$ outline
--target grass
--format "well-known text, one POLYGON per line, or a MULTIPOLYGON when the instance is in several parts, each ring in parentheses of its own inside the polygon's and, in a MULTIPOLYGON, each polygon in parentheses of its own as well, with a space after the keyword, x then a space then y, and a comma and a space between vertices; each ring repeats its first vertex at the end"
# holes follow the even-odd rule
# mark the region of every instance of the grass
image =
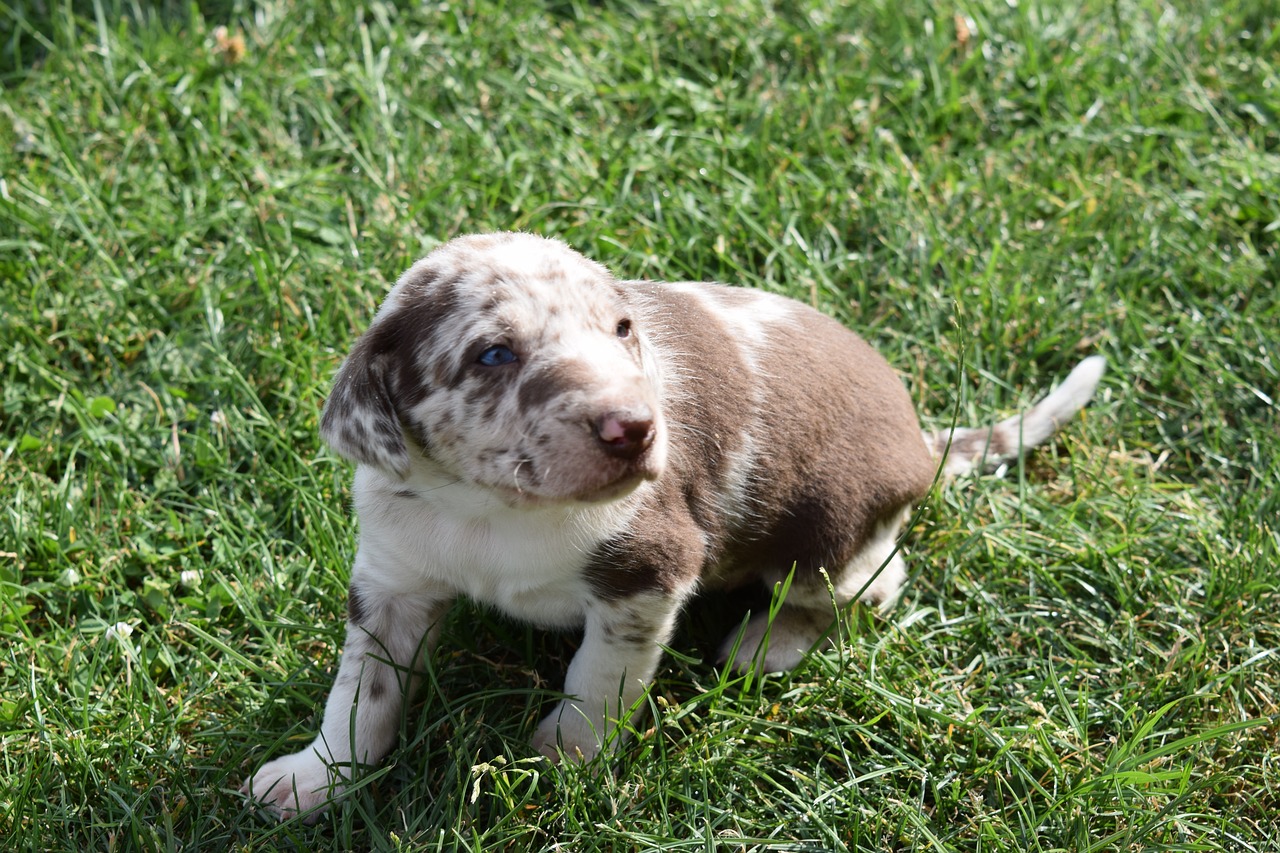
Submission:
POLYGON ((1280 851, 1280 417, 1280 249, 1280 27, 1264 0, 962 3, 501 2, 0 0, 0 667, 0 838, 16 850, 282 849, 1173 850, 1280 851), (660 673, 641 732, 606 771, 533 763, 526 739, 558 686, 575 640, 531 631, 464 604, 453 610, 427 691, 406 716, 399 748, 317 827, 263 820, 235 792, 249 769, 311 736, 335 666, 354 534, 346 509, 350 468, 319 448, 315 421, 334 367, 402 268, 449 235, 488 229, 527 229, 562 237, 626 276, 728 280, 809 300, 867 336, 901 369, 929 424, 985 420, 1023 405, 1086 353, 1103 352, 1113 365, 1095 406, 1019 469, 942 486, 927 502, 909 541, 913 583, 887 621, 855 612, 841 646, 789 675, 742 682, 713 668, 715 608, 696 608, 660 673))

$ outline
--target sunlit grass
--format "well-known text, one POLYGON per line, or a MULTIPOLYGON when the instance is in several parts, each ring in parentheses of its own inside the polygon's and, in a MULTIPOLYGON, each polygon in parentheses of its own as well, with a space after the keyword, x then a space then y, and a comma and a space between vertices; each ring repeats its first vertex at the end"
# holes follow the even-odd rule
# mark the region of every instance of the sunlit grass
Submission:
POLYGON ((0 836, 9 850, 260 849, 436 849, 1279 850, 1280 602, 1277 237, 1280 232, 1280 33, 1268 3, 986 3, 945 9, 924 3, 415 3, 0 0, 0 631, 0 836), (520 228, 562 237, 626 276, 725 280, 791 294, 865 333, 901 370, 928 423, 981 421, 1022 406, 1087 353, 1103 352, 1112 365, 1095 405, 1020 469, 946 485, 928 501, 908 544, 913 582, 888 620, 855 612, 842 645, 786 676, 743 682, 715 670, 710 649, 741 614, 696 606, 649 699, 653 711, 607 773, 532 762, 527 738, 561 682, 575 639, 532 632, 465 604, 453 611, 427 689, 405 716, 400 746, 317 828, 264 820, 235 793, 246 771, 312 736, 340 648, 352 529, 347 465, 320 449, 315 422, 334 367, 403 267, 454 233, 520 228))

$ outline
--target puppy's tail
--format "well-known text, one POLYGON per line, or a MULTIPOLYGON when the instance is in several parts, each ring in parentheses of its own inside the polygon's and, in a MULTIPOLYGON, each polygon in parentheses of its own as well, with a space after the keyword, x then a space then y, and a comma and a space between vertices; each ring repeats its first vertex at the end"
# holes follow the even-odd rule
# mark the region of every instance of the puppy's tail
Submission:
POLYGON ((942 472, 945 477, 960 475, 975 469, 990 469, 1017 458, 1033 447, 1043 442, 1090 401, 1105 369, 1106 362, 1103 356, 1090 356, 1077 365, 1061 384, 1028 411, 986 428, 956 428, 925 434, 926 444, 936 457, 945 459, 942 472))

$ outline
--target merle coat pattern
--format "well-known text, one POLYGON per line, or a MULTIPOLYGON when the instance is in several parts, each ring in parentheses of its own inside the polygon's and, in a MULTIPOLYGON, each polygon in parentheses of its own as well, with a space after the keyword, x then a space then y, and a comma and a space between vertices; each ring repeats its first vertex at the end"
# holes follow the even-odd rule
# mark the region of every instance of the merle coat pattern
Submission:
POLYGON ((459 594, 542 626, 584 629, 584 639, 567 672, 563 699, 538 727, 533 745, 550 758, 589 759, 614 742, 651 679, 684 603, 695 592, 757 581, 772 587, 795 571, 788 597, 771 625, 759 615, 725 643, 722 656, 730 666, 789 669, 825 635, 837 604, 892 601, 906 576, 896 540, 913 504, 927 492, 943 457, 946 475, 1014 456, 1042 440, 1089 399, 1102 371, 1101 359, 1088 359, 1041 405, 994 427, 924 435, 902 382, 866 341, 801 303, 764 293, 710 284, 623 281, 561 243, 521 233, 456 238, 417 263, 400 279, 338 373, 323 415, 320 433, 334 450, 358 463, 354 491, 361 532, 349 589, 347 641, 317 739, 303 751, 266 763, 244 788, 280 816, 311 813, 339 792, 353 762, 377 762, 393 745, 401 707, 442 615, 459 594))

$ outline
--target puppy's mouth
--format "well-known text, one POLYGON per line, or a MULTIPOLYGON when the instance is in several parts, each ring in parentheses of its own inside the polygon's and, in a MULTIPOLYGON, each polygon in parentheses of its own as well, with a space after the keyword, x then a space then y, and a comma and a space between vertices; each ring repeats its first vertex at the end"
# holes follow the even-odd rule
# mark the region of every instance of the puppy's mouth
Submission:
POLYGON ((598 505, 624 499, 646 482, 659 479, 665 469, 668 455, 666 423, 647 405, 613 406, 602 414, 562 418, 552 423, 553 429, 530 429, 520 457, 503 454, 501 468, 479 466, 473 482, 489 489, 510 507, 598 505))
POLYGON ((658 479, 662 469, 662 455, 647 450, 636 458, 624 461, 606 458, 592 476, 580 476, 569 478, 542 477, 536 484, 522 485, 518 476, 507 484, 490 486, 511 506, 524 507, 562 505, 597 505, 624 499, 644 483, 658 479))
POLYGON ((658 472, 647 467, 641 468, 627 472, 613 481, 597 488, 585 491, 572 498, 575 502, 589 504, 606 503, 623 498, 635 491, 642 483, 658 479, 658 472))

